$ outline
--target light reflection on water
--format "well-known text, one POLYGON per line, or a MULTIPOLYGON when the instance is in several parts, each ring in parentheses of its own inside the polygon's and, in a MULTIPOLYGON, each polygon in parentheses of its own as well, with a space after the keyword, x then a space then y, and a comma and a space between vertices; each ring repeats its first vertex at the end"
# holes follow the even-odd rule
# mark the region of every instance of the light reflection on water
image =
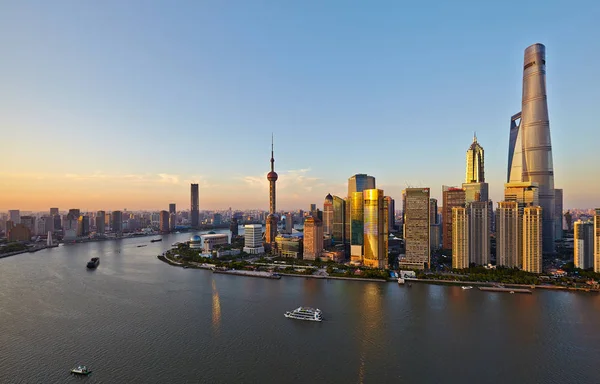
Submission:
POLYGON ((217 289, 215 280, 213 278, 212 283, 212 326, 215 336, 219 336, 218 335, 220 331, 221 317, 221 308, 219 296, 217 289))

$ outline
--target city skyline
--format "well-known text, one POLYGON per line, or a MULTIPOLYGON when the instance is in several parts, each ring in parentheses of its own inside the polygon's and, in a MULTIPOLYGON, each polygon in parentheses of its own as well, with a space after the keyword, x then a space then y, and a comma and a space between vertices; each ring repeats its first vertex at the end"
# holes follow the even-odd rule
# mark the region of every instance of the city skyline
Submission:
POLYGON ((433 13, 423 5, 412 6, 402 24, 395 21, 405 10, 394 3, 376 9, 326 6, 315 13, 315 4, 289 5, 280 8, 189 4, 177 10, 161 8, 142 16, 135 11, 142 4, 77 4, 60 2, 31 8, 18 3, 0 5, 0 30, 6 59, 0 65, 0 128, 5 136, 7 166, 0 173, 0 210, 42 211, 57 206, 64 210, 74 206, 86 211, 126 209, 160 210, 175 202, 181 210, 189 207, 189 184, 200 184, 200 210, 268 208, 265 162, 270 132, 278 138, 278 209, 285 210, 306 209, 311 202, 320 205, 327 194, 345 197, 347 177, 360 172, 375 176, 378 186, 398 202, 405 187, 430 188, 431 196, 441 201, 442 185, 460 185, 464 178, 464 154, 474 130, 486 153, 486 177, 493 202, 501 201, 506 176, 507 118, 519 108, 522 89, 522 56, 524 48, 539 42, 548 47, 548 96, 556 186, 564 189, 564 209, 597 207, 600 182, 589 178, 580 163, 598 164, 599 156, 594 150, 596 113, 592 91, 600 86, 600 79, 589 76, 600 53, 588 48, 595 26, 592 10, 600 6, 590 1, 585 14, 553 5, 522 4, 517 15, 509 4, 497 5, 495 21, 485 17, 487 6, 441 5, 433 13), (379 131, 376 136, 357 139, 350 132, 379 131), (566 19, 576 19, 578 28, 562 28, 566 19), (314 32, 295 30, 294 25, 313 25, 314 32), (506 18, 524 28, 505 29, 506 18), (327 18, 335 15, 337 28, 332 27, 327 18), (416 162, 426 147, 428 158, 416 162), (271 23, 257 22, 269 14, 271 23), (437 25, 424 33, 422 25, 437 25), (583 64, 572 57, 587 57, 583 64), (187 33, 192 20, 194 33, 187 33))

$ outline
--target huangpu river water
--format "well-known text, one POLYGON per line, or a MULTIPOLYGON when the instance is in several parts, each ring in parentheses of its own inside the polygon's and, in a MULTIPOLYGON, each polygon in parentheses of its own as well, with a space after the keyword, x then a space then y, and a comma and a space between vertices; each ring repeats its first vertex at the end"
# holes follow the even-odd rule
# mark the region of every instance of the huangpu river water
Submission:
POLYGON ((274 280, 216 274, 203 270, 183 269, 165 264, 155 258, 174 242, 187 240, 192 233, 164 236, 162 242, 150 243, 150 238, 142 238, 78 244, 0 259, 0 383, 248 383, 528 383, 600 383, 600 298, 598 294, 536 291, 530 295, 485 292, 416 283, 410 288, 391 283, 332 281, 291 277, 274 280), (286 319, 282 314, 302 304, 322 308, 326 320, 319 324, 286 319), (70 377, 68 370, 78 363, 87 364, 94 372, 87 378, 70 377), (101 260, 97 271, 86 270, 86 262, 97 255, 101 260))

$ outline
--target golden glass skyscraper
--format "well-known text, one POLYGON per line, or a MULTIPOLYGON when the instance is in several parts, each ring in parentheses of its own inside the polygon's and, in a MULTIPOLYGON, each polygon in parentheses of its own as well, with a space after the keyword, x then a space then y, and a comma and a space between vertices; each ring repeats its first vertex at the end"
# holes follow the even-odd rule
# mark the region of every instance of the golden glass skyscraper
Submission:
POLYGON ((385 268, 387 264, 388 246, 387 215, 386 202, 384 198, 383 190, 377 189, 368 189, 363 191, 364 205, 364 265, 376 268, 385 268))
POLYGON ((480 183, 485 182, 484 167, 484 151, 480 144, 477 141, 476 135, 474 135, 473 142, 467 151, 466 158, 466 176, 465 183, 480 183))
POLYGON ((523 270, 528 272, 537 273, 542 273, 542 207, 538 206, 534 206, 532 207, 525 207, 523 215, 523 270))
POLYGON ((364 219, 364 210, 365 198, 364 192, 353 192, 350 198, 350 251, 351 261, 362 262, 364 253, 364 236, 365 232, 364 219))
POLYGON ((470 258, 469 217, 467 213, 467 209, 463 207, 452 207, 452 221, 453 229, 452 234, 453 238, 452 245, 452 269, 464 269, 469 267, 470 258))

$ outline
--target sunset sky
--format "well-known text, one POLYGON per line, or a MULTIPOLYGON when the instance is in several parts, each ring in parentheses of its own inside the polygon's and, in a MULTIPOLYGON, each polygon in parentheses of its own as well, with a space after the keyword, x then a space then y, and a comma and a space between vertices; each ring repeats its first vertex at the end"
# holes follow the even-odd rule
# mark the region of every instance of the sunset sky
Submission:
POLYGON ((564 188, 564 208, 600 207, 599 95, 600 31, 598 27, 599 1, 510 1, 494 2, 462 1, 433 6, 427 2, 376 1, 372 2, 327 1, 59 1, 6 1, 0 3, 0 126, 3 164, 0 168, 0 210, 95 209, 165 209, 171 201, 189 210, 190 182, 200 183, 200 209, 267 209, 270 138, 274 133, 279 208, 289 210, 322 204, 327 192, 345 197, 347 178, 356 173, 375 175, 378 188, 399 201, 405 186, 431 187, 432 197, 441 198, 441 185, 461 185, 465 176, 465 154, 475 132, 485 151, 486 178, 494 201, 501 200, 506 171, 510 117, 520 110, 524 48, 536 42, 546 44, 548 98, 556 188, 564 188))

